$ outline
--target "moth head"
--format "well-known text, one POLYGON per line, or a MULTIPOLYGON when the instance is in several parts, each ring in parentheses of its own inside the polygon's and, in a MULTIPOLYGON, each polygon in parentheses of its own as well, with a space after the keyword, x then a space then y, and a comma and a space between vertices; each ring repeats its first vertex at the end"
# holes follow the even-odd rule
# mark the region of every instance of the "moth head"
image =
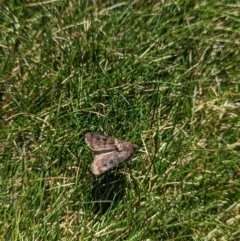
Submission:
POLYGON ((133 144, 133 148, 135 151, 138 147, 136 144, 133 144))

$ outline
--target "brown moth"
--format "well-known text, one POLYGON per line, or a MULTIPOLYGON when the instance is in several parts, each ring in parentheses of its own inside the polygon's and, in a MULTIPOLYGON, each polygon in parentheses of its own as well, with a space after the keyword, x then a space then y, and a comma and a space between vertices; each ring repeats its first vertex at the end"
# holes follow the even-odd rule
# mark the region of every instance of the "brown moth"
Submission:
POLYGON ((98 175, 103 173, 110 169, 120 162, 124 161, 126 159, 132 155, 137 147, 137 145, 108 136, 101 135, 92 133, 87 133, 85 136, 85 141, 94 154, 95 155, 94 160, 92 164, 92 170, 95 175, 98 175))

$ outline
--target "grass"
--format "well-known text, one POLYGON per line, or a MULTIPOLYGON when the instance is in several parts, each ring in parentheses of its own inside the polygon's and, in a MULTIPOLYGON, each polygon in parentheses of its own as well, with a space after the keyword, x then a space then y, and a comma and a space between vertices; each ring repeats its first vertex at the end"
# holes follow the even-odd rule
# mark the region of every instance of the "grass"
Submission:
POLYGON ((97 4, 92 1, 48 1, 23 3, 9 0, 1 3, 0 74, 0 191, 0 240, 200 240, 236 240, 240 239, 239 224, 240 215, 239 146, 240 127, 239 60, 239 17, 240 6, 234 1, 162 1, 101 1, 97 4), (135 143, 140 147, 129 161, 123 163, 97 178, 91 172, 92 156, 83 139, 86 132, 105 134, 135 143))

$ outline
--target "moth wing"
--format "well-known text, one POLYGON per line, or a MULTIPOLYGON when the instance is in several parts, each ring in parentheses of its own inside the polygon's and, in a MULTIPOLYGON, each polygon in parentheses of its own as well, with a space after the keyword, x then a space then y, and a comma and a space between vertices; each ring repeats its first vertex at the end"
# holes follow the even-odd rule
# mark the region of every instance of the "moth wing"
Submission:
POLYGON ((106 153, 96 154, 93 162, 92 165, 92 170, 95 175, 98 175, 103 173, 107 171, 119 163, 123 161, 128 158, 131 154, 130 153, 125 151, 119 152, 117 150, 106 153))
POLYGON ((85 141, 90 148, 94 153, 100 153, 100 154, 104 152, 112 151, 116 149, 115 142, 115 138, 102 135, 91 133, 87 133, 85 136, 85 141))

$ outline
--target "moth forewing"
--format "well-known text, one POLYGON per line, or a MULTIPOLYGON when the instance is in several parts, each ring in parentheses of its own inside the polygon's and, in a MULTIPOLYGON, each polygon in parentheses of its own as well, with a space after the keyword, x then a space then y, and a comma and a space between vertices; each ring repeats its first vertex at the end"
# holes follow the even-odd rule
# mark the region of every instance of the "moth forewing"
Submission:
POLYGON ((99 152, 115 150, 115 146, 114 145, 115 141, 114 138, 101 135, 92 133, 87 133, 85 136, 85 141, 90 148, 93 152, 99 152))

